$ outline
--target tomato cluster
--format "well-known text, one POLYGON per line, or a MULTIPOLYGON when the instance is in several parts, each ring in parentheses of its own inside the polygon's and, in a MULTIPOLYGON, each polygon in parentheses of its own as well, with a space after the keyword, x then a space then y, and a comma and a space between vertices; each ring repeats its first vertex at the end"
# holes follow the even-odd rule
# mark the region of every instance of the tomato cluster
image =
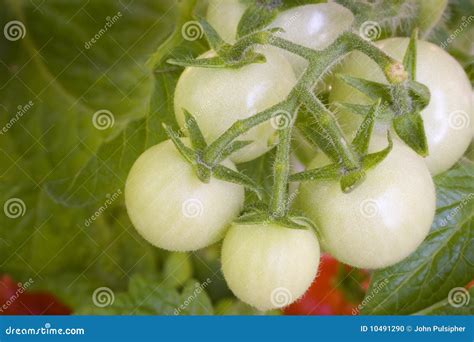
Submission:
MULTIPOLYGON (((261 310, 287 306, 302 296, 313 282, 320 262, 320 247, 343 263, 359 268, 376 269, 395 264, 413 252, 427 236, 435 213, 435 190, 431 176, 449 168, 463 155, 472 138, 472 127, 468 124, 459 128, 452 116, 464 112, 468 121, 472 112, 471 88, 464 72, 455 60, 444 51, 430 43, 419 40, 416 79, 427 86, 431 93, 431 102, 422 112, 430 155, 424 159, 400 140, 395 139, 390 153, 379 165, 367 172, 366 179, 351 192, 343 192, 338 181, 330 180, 301 183, 293 207, 313 222, 318 229, 292 229, 272 221, 249 224, 236 222, 244 207, 244 186, 212 178, 204 182, 193 167, 168 140, 143 152, 130 171, 125 188, 126 206, 132 222, 141 235, 155 246, 172 251, 191 251, 206 247, 224 238, 221 257, 223 273, 230 288, 238 298, 261 310)), ((259 46, 255 50, 265 56, 265 62, 249 64, 238 68, 210 68, 186 67, 177 84, 174 99, 176 118, 183 133, 189 135, 189 128, 185 112, 192 113, 206 142, 211 143, 238 121, 252 116, 275 105, 288 96, 308 64, 303 58, 276 47, 259 46)), ((280 13, 267 28, 284 28, 276 34, 289 41, 314 50, 325 49, 353 25, 354 15, 347 9, 334 3, 299 6, 280 13)), ((251 142, 221 162, 230 170, 236 170, 235 164, 252 160, 268 152, 276 145, 278 127, 268 121, 251 129, 240 139, 251 142)), ((244 3, 234 1, 210 1, 207 19, 224 40, 231 44, 235 43, 238 22, 245 11, 244 3)), ((358 52, 346 56, 336 72, 387 83, 374 61, 358 52)), ((369 104, 370 99, 334 77, 329 97, 330 103, 369 104)), ((394 38, 377 42, 376 46, 398 60, 402 60, 409 38, 394 38)), ((352 135, 362 120, 352 113, 339 111, 337 119, 348 135, 352 135)), ((331 162, 322 151, 312 151, 313 159, 307 168, 323 167, 331 162)), ((369 152, 379 151, 386 143, 386 138, 376 134, 369 145, 369 152)), ((387 124, 378 119, 375 131, 387 131, 387 124)), ((182 140, 183 146, 192 147, 188 138, 182 140)), ((208 51, 202 58, 215 56, 215 51, 208 51)), ((316 294, 319 290, 318 279, 312 289, 316 294)), ((341 311, 347 313, 351 306, 341 311)))

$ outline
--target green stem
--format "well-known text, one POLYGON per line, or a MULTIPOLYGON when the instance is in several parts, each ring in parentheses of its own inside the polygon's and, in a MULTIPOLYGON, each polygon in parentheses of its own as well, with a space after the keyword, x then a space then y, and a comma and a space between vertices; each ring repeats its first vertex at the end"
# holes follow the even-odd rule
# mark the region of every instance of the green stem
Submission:
POLYGON ((270 205, 271 214, 273 218, 280 218, 286 216, 288 209, 287 197, 288 187, 288 181, 290 170, 290 164, 289 160, 290 156, 291 136, 292 128, 293 124, 292 120, 287 127, 280 129, 278 133, 279 137, 279 141, 275 158, 273 173, 273 182, 272 195, 270 205))
POLYGON ((279 113, 284 112, 288 112, 296 105, 296 101, 293 99, 288 99, 271 107, 248 118, 237 121, 211 144, 208 146, 203 155, 202 161, 208 165, 211 166, 215 165, 223 151, 237 138, 254 127, 270 119, 279 113))
POLYGON ((317 55, 317 51, 314 50, 292 42, 276 36, 272 36, 268 41, 269 44, 283 49, 293 53, 309 60, 313 58, 317 55))

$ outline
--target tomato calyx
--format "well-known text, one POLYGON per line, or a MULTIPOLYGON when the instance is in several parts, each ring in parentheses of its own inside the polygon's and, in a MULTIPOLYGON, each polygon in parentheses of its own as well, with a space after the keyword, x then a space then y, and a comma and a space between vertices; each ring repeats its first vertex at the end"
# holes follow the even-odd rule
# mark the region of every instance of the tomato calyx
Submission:
POLYGON ((295 182, 322 180, 336 180, 340 181, 342 191, 349 192, 354 189, 357 185, 365 179, 366 172, 381 163, 390 152, 393 145, 389 130, 387 133, 388 146, 384 149, 374 153, 368 154, 369 145, 376 117, 377 117, 380 110, 380 100, 378 100, 369 110, 359 128, 351 144, 353 150, 359 158, 360 167, 349 170, 344 168, 340 164, 336 162, 320 168, 312 169, 290 175, 289 180, 295 182))
POLYGON ((242 37, 233 45, 225 42, 211 25, 203 17, 198 17, 197 20, 211 48, 216 54, 216 56, 205 58, 186 58, 170 59, 166 62, 170 64, 185 67, 218 68, 224 68, 237 69, 253 63, 265 63, 266 59, 264 55, 254 51, 252 47, 257 44, 268 44, 273 37, 273 34, 281 29, 272 29, 255 32, 250 33, 242 37))
MULTIPOLYGON (((236 171, 221 164, 208 165, 202 158, 204 152, 208 146, 194 116, 186 110, 184 110, 186 121, 186 126, 189 132, 192 147, 189 147, 184 144, 178 134, 170 127, 165 124, 163 126, 168 136, 185 161, 187 161, 193 168, 198 178, 204 183, 209 183, 211 177, 233 183, 242 185, 255 193, 260 200, 262 198, 261 189, 251 178, 240 172, 236 171)), ((252 142, 246 141, 236 141, 222 152, 217 162, 221 162, 234 152, 246 146, 252 142)))
MULTIPOLYGON (((425 131, 421 115, 421 111, 427 106, 430 100, 430 92, 428 88, 415 80, 416 68, 416 42, 418 33, 416 29, 411 36, 410 41, 403 60, 403 64, 390 64, 386 73, 387 78, 390 82, 389 85, 371 81, 347 75, 336 75, 340 80, 352 87, 363 93, 373 100, 381 100, 383 104, 383 114, 379 117, 387 121, 392 122, 394 130, 401 139, 416 152, 420 155, 424 157, 428 155, 428 145, 425 131)), ((339 105, 359 115, 366 115, 370 108, 370 106, 348 104, 349 103, 342 103, 339 105)))

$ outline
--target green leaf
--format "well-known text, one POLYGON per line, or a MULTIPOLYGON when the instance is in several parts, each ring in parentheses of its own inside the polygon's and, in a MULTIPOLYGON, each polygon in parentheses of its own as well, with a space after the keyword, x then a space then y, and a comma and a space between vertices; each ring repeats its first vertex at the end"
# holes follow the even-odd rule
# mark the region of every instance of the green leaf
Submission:
MULTIPOLYGON (((92 301, 85 305, 79 310, 79 314, 110 315, 213 315, 213 309, 210 300, 205 291, 208 284, 205 282, 200 283, 194 280, 188 281, 182 290, 176 288, 167 284, 164 280, 149 276, 134 276, 130 279, 128 291, 124 292, 109 289, 113 294, 113 301, 110 301, 110 305, 101 308, 93 305, 92 301)), ((91 293, 90 298, 94 297, 91 293)))
POLYGON ((424 127, 423 120, 419 112, 414 112, 401 115, 395 117, 393 121, 393 125, 394 129, 399 137, 411 148, 420 155, 424 157, 429 154, 428 149, 428 145, 424 127))
MULTIPOLYGON (((167 66, 166 61, 170 55, 178 55, 192 51, 202 51, 203 46, 196 42, 189 42, 183 39, 179 28, 158 48, 159 52, 153 55, 150 64, 154 64, 153 90, 149 96, 148 112, 145 118, 140 119, 129 122, 116 136, 105 140, 98 145, 96 151, 89 146, 88 152, 93 153, 89 160, 74 172, 70 172, 73 176, 52 181, 47 184, 46 188, 48 193, 57 201, 66 206, 82 206, 96 202, 115 189, 123 187, 129 170, 140 154, 147 148, 167 139, 167 133, 163 127, 163 123, 173 128, 177 128, 172 100, 174 88, 181 72, 179 68, 167 66)), ((184 7, 181 21, 191 17, 191 8, 184 7)))
POLYGON ((411 314, 427 308, 440 301, 446 299, 450 291, 454 288, 464 286, 474 278, 474 165, 467 161, 461 161, 452 169, 434 178, 437 191, 437 209, 435 219, 430 234, 418 249, 406 259, 396 265, 374 272, 367 294, 367 302, 361 311, 362 314, 411 314), (376 285, 384 282, 384 286, 376 285))
POLYGON ((474 311, 474 287, 472 287, 468 290, 461 288, 454 288, 450 296, 443 300, 439 302, 434 304, 428 308, 422 310, 415 313, 415 315, 441 315, 445 316, 450 315, 471 315, 474 311))
POLYGON ((416 29, 412 32, 411 36, 407 49, 404 56, 403 63, 406 72, 408 72, 409 77, 413 82, 415 79, 416 75, 416 71, 417 51, 416 42, 418 38, 418 30, 416 29))

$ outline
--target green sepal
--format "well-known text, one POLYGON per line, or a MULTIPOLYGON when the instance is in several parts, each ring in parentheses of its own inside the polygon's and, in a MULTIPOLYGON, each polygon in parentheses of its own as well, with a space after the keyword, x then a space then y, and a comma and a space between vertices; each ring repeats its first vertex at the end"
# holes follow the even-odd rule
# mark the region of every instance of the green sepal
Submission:
POLYGON ((320 168, 312 169, 293 174, 289 176, 289 181, 292 182, 317 181, 315 180, 332 180, 339 179, 341 175, 340 168, 337 164, 330 164, 320 168))
POLYGON ((412 106, 414 110, 420 111, 424 109, 428 105, 430 101, 431 95, 428 87, 421 83, 414 81, 410 80, 407 82, 408 90, 409 94, 412 99, 412 106))
POLYGON ((381 102, 380 98, 375 104, 373 104, 359 127, 354 138, 352 142, 353 149, 361 156, 365 155, 367 153, 375 121, 378 116, 378 114, 381 102))
POLYGON ((257 63, 265 63, 266 59, 264 55, 251 51, 247 51, 242 58, 238 59, 228 59, 221 56, 212 57, 208 58, 194 58, 172 59, 168 59, 167 63, 184 67, 195 67, 217 69, 225 69, 223 68, 237 69, 250 64, 257 63))
POLYGON ((180 154, 184 157, 183 158, 193 165, 197 164, 196 163, 196 153, 190 148, 186 146, 185 145, 180 138, 176 132, 169 126, 163 123, 163 126, 168 136, 175 146, 180 154))
POLYGON ((314 228, 314 227, 313 223, 309 224, 310 220, 301 216, 302 217, 298 217, 286 216, 288 217, 283 217, 273 220, 273 223, 277 224, 285 228, 301 230, 306 230, 310 228, 314 228))
POLYGON ((394 129, 399 137, 411 148, 420 155, 424 157, 428 155, 429 151, 425 132, 422 118, 420 112, 415 112, 413 113, 409 113, 395 117, 393 121, 393 125, 394 129))
POLYGON ((202 28, 206 38, 212 50, 216 51, 220 51, 221 49, 230 45, 223 40, 214 28, 210 25, 208 21, 202 17, 197 17, 197 19, 202 28))
POLYGON ((237 184, 241 185, 247 188, 252 191, 257 195, 260 200, 262 199, 262 191, 258 185, 249 177, 242 173, 237 171, 235 171, 222 165, 216 165, 212 170, 212 176, 218 179, 237 184))
POLYGON ((403 63, 405 70, 408 74, 410 80, 414 81, 416 76, 416 70, 417 52, 417 48, 416 43, 418 35, 418 29, 414 29, 412 33, 410 39, 407 49, 404 56, 403 63))
POLYGON ((190 112, 183 108, 184 115, 185 119, 185 127, 187 128, 193 148, 198 151, 203 151, 207 146, 207 144, 197 122, 194 117, 190 112))
MULTIPOLYGON (((371 110, 373 105, 366 105, 347 103, 336 103, 339 108, 347 110, 353 113, 364 117, 368 115, 371 110)), ((390 107, 389 102, 383 102, 379 108, 376 119, 383 121, 391 121, 395 115, 394 111, 390 107)))
POLYGON ((269 222, 269 220, 267 212, 256 211, 252 211, 244 214, 237 218, 234 222, 239 224, 246 225, 258 224, 267 223, 269 222))
POLYGON ((340 184, 341 189, 344 193, 348 193, 354 189, 365 180, 366 174, 364 170, 362 169, 357 169, 359 170, 354 170, 341 177, 340 184))
POLYGON ((384 102, 392 103, 391 87, 388 85, 355 77, 349 75, 341 74, 337 74, 336 77, 352 87, 355 88, 370 98, 377 101, 380 97, 384 102))
POLYGON ((372 169, 384 160, 391 151, 393 147, 393 143, 390 132, 389 130, 387 133, 388 146, 384 149, 378 152, 373 153, 367 155, 362 158, 362 168, 366 171, 372 169))
POLYGON ((230 155, 239 150, 247 146, 253 142, 254 141, 249 141, 247 140, 243 141, 239 141, 237 140, 232 142, 229 146, 225 148, 219 157, 217 161, 218 163, 224 160, 230 156, 230 155))
POLYGON ((237 33, 237 38, 240 38, 250 34, 258 31, 264 28, 274 20, 278 13, 278 6, 272 6, 273 1, 263 1, 263 3, 253 2, 248 6, 241 18, 238 24, 237 33))

